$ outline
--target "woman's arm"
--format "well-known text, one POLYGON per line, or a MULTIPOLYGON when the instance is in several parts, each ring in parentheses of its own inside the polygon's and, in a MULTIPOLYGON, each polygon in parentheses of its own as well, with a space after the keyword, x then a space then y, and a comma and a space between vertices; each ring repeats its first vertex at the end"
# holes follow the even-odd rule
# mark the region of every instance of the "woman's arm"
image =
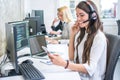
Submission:
POLYGON ((76 71, 84 73, 88 74, 86 73, 88 73, 84 66, 82 65, 84 64, 76 64, 71 62, 67 63, 68 62, 64 60, 60 55, 56 54, 48 54, 48 55, 51 60, 53 64, 61 66, 65 68, 66 68, 76 71), (67 65, 68 63, 68 67, 67 65))
POLYGON ((69 46, 69 58, 72 62, 74 59, 74 41, 75 35, 71 35, 70 37, 69 46))
POLYGON ((70 36, 69 47, 69 59, 72 60, 74 59, 74 49, 75 51, 74 46, 75 36, 79 31, 79 27, 77 21, 71 28, 70 32, 70 36))
POLYGON ((80 72, 87 74, 88 73, 86 69, 83 65, 84 64, 78 64, 72 63, 70 62, 68 66, 68 70, 69 69, 80 72))
POLYGON ((60 20, 58 24, 58 25, 55 26, 55 22, 56 23, 59 21, 53 21, 52 25, 51 26, 52 30, 56 31, 61 30, 61 28, 62 26, 63 28, 62 23, 60 20))
POLYGON ((53 21, 51 26, 55 26, 53 25, 58 21, 60 20, 57 18, 56 17, 53 21))

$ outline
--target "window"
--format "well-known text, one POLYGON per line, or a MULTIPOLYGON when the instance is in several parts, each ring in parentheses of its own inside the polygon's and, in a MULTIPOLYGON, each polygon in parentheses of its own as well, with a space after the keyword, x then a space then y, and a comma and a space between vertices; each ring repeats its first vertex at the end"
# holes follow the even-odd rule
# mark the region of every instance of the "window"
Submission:
POLYGON ((101 0, 101 5, 100 3, 101 7, 101 18, 116 18, 116 8, 118 0, 101 0))
POLYGON ((75 19, 76 18, 76 14, 75 9, 76 5, 82 0, 71 0, 69 1, 69 5, 73 18, 75 19))
POLYGON ((76 1, 72 0, 70 2, 70 6, 69 4, 70 8, 73 18, 75 18, 75 2, 76 1))

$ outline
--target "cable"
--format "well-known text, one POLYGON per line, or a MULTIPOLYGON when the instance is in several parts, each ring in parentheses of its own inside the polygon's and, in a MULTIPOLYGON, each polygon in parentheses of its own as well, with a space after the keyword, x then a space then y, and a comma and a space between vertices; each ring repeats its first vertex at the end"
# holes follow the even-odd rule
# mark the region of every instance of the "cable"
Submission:
POLYGON ((0 64, 0 70, 2 66, 6 63, 7 59, 7 55, 5 54, 3 57, 3 59, 0 64))

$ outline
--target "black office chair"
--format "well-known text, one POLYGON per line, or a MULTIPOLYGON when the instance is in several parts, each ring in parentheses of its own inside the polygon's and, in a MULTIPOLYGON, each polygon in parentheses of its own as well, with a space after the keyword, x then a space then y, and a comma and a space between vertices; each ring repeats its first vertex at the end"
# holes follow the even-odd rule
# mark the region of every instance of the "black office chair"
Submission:
POLYGON ((116 35, 108 34, 107 33, 105 34, 108 40, 108 46, 107 50, 108 48, 107 57, 107 65, 106 69, 105 80, 113 80, 114 73, 116 65, 120 55, 120 37, 116 35))
POLYGON ((118 35, 120 35, 120 20, 117 20, 118 30, 118 35))

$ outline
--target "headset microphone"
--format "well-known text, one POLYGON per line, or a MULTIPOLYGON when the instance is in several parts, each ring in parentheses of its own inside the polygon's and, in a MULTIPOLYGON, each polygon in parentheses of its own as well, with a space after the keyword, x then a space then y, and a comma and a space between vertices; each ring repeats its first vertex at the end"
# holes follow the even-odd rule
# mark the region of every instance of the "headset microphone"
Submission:
POLYGON ((98 18, 95 16, 93 17, 88 19, 88 20, 82 22, 85 23, 92 20, 96 20, 98 18))
POLYGON ((89 19, 83 22, 84 23, 85 23, 91 20, 89 19))

